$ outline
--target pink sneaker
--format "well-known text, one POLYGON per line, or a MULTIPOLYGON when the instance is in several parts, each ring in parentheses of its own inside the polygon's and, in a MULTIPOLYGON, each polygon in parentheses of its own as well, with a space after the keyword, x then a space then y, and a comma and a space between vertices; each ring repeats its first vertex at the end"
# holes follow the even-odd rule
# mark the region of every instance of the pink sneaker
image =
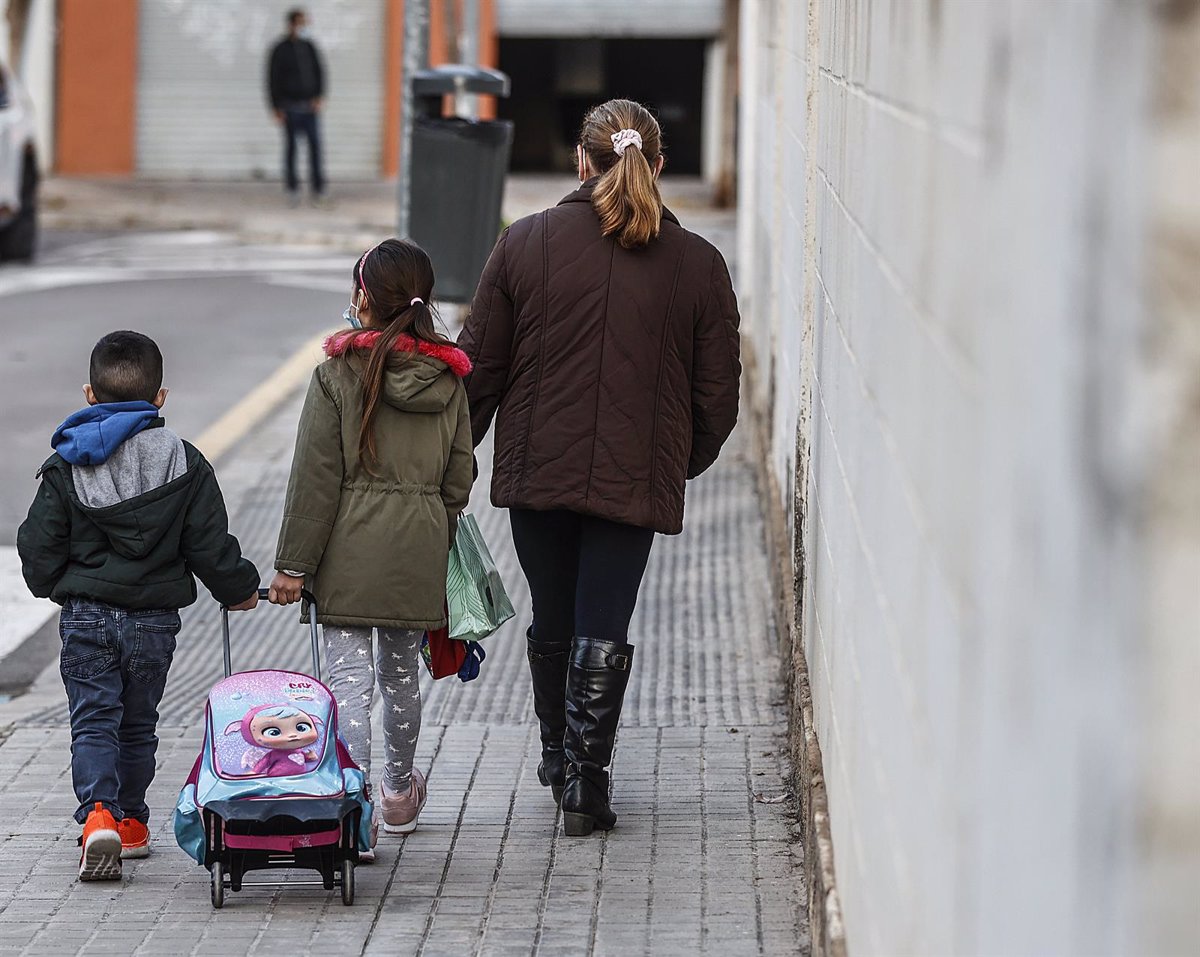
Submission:
POLYGON ((427 799, 426 782, 423 775, 414 767, 412 771, 411 783, 407 792, 398 794, 390 791, 385 782, 381 782, 381 795, 380 806, 382 813, 384 830, 389 833, 407 834, 415 830, 419 814, 427 799))

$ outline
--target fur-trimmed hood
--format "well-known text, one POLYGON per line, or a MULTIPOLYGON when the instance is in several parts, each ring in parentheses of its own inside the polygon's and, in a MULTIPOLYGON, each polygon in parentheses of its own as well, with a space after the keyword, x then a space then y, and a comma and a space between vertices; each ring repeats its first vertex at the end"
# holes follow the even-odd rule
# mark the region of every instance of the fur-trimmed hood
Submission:
MULTIPOLYGON (((393 349, 397 354, 416 353, 440 361, 461 379, 471 372, 472 364, 465 352, 450 344, 440 345, 417 340, 407 334, 399 336, 393 349)), ((333 334, 326 339, 324 346, 325 354, 330 358, 345 354, 350 351, 369 351, 382 333, 377 330, 351 330, 333 334)))
MULTIPOLYGON (((389 361, 384 390, 384 399, 389 405, 407 412, 439 412, 446 408, 459 385, 458 380, 467 375, 472 367, 470 360, 463 351, 452 345, 440 345, 417 340, 407 335, 401 335, 395 344, 393 359, 389 361)), ((376 330, 358 330, 333 334, 325 341, 325 353, 331 359, 343 358, 360 372, 365 368, 368 353, 382 333, 376 330)))

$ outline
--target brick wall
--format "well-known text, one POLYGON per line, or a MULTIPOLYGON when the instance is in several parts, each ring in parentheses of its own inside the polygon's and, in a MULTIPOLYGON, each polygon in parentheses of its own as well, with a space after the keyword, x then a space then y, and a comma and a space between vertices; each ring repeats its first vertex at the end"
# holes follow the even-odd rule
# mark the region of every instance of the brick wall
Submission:
MULTIPOLYGON (((795 548, 794 665, 807 664, 814 727, 821 746, 841 916, 850 953, 1128 953, 1147 940, 1142 897, 1147 763, 1194 759, 1194 736, 1180 733, 1150 759, 1145 739, 1164 730, 1150 706, 1174 655, 1200 634, 1195 591, 1161 636, 1149 633, 1154 547, 1144 523, 1159 458, 1145 342, 1156 315, 1145 300, 1148 242, 1156 216, 1146 174, 1155 145, 1150 119, 1166 16, 1152 3, 1011 0, 742 0, 738 288, 756 373, 753 388, 781 510, 795 548)), ((1179 0, 1173 16, 1190 20, 1197 4, 1179 0)))

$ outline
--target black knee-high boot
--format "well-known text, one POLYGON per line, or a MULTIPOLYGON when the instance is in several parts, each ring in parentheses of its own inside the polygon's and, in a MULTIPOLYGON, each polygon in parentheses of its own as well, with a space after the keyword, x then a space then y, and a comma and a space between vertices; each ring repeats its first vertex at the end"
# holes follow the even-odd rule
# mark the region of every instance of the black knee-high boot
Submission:
POLYGON ((588 835, 596 828, 609 831, 617 820, 609 805, 609 780, 607 769, 611 761, 625 690, 630 676, 634 645, 577 636, 573 644, 566 686, 566 734, 564 740, 567 764, 566 779, 561 801, 565 833, 571 836, 588 835))
POLYGON ((542 750, 542 761, 538 768, 538 777, 543 786, 550 786, 556 804, 561 799, 565 778, 564 736, 566 729, 565 696, 568 667, 570 656, 570 644, 534 641, 531 627, 527 633, 527 652, 534 696, 534 709, 539 721, 542 750))

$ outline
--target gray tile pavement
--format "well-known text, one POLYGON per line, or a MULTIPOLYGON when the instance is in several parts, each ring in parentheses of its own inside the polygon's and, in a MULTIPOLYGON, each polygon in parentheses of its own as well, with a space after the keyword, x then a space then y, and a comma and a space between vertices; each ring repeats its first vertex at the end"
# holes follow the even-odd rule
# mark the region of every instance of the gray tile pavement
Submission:
MULTIPOLYGON (((405 838, 382 836, 378 864, 358 870, 358 901, 349 909, 320 887, 248 888, 216 912, 208 904, 208 876, 174 845, 169 812, 198 749, 204 695, 220 674, 219 617, 207 598, 188 609, 163 708, 158 775, 151 794, 156 852, 146 861, 129 863, 121 884, 78 884, 65 703, 55 667, 48 670, 25 698, 0 707, 0 954, 258 954, 582 955, 807 954, 805 899, 789 804, 755 801, 783 794, 787 774, 784 693, 772 620, 763 527, 747 436, 738 430, 718 465, 690 487, 686 532, 657 540, 630 638, 639 649, 614 763, 616 831, 583 839, 565 839, 549 794, 536 782, 537 744, 521 637, 530 609, 503 516, 486 505, 487 449, 481 452, 482 479, 472 504, 512 593, 518 617, 488 642, 489 657, 478 682, 422 681, 425 711, 417 763, 429 771, 430 798, 417 832, 405 838)), ((235 530, 260 568, 269 568, 300 398, 296 396, 219 466, 235 530)), ((234 658, 237 667, 305 667, 308 636, 289 611, 266 607, 235 619, 234 658)))

